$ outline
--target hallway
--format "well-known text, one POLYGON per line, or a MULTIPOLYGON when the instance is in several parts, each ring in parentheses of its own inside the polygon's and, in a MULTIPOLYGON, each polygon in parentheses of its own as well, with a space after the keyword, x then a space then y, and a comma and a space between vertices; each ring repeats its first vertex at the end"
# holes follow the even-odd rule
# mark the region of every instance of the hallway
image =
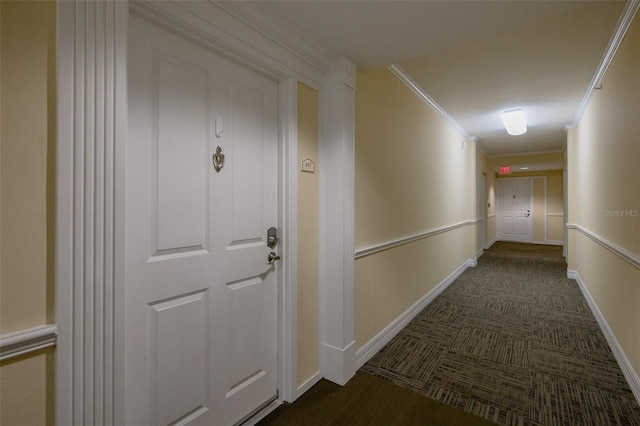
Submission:
MULTIPOLYGON (((499 423, 563 424, 589 420, 596 424, 637 424, 640 398, 640 119, 640 0, 476 1, 165 1, 1 1, 2 77, 0 207, 0 423, 21 425, 206 423, 233 424, 271 401, 301 407, 316 398, 359 405, 370 423, 428 423, 421 415, 442 402, 499 423), (232 398, 265 377, 265 395, 237 406, 242 413, 228 422, 216 412, 219 399, 232 398), (502 119, 514 112, 526 118, 526 133, 512 132, 502 119), (225 258, 241 254, 246 247, 252 254, 232 267, 248 276, 232 277, 225 258), (154 268, 159 279, 137 273, 132 266, 132 241, 137 241, 137 266, 154 268), (242 303, 226 303, 218 291, 237 294, 242 303), (513 237, 533 245, 513 246, 495 242, 513 237), (171 44, 153 36, 148 26, 159 26, 171 44), (549 264, 527 264, 538 249, 549 264), (262 116, 271 118, 242 126, 240 118, 262 116), (262 358, 248 345, 261 344, 268 355, 262 358), (216 343, 240 329, 233 344, 216 343), (391 388, 399 390, 393 403, 385 398, 391 388), (539 283, 540 271, 554 275, 539 283), (155 47, 140 47, 147 36, 155 47)), ((330 424, 353 419, 354 411, 327 409, 320 403, 315 420, 330 424)))
MULTIPOLYGON (((480 258, 476 267, 468 269, 417 316, 384 348, 361 369, 359 376, 366 372, 445 404, 501 425, 635 425, 640 424, 640 409, 576 281, 566 278, 566 265, 559 246, 551 246, 497 242, 480 258)), ((442 409, 436 405, 421 412, 420 417, 405 417, 406 406, 400 404, 386 415, 412 423, 427 422, 442 409)), ((361 392, 377 393, 379 385, 369 379, 371 390, 360 390, 357 383, 367 379, 357 378, 341 392, 347 393, 350 385, 352 394, 341 398, 355 398, 361 392)), ((334 418, 322 424, 342 424, 347 418, 334 418)), ((281 419, 273 424, 288 424, 283 413, 271 417, 281 419)), ((376 416, 366 421, 360 417, 361 424, 376 424, 376 416)), ((361 410, 360 416, 367 416, 367 410, 361 410)))

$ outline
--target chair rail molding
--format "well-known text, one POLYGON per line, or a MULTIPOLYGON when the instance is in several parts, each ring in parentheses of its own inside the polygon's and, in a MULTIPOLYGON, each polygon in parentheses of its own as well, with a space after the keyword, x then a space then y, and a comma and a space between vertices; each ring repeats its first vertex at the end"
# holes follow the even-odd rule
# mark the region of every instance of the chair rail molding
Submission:
POLYGON ((567 224, 566 227, 570 230, 576 230, 602 246, 637 268, 640 269, 640 256, 637 255, 609 241, 595 233, 577 224, 567 224))
POLYGON ((56 345, 57 337, 57 324, 48 324, 28 329, 21 330, 0 336, 0 361, 4 361, 14 357, 30 353, 49 347, 56 345))
POLYGON ((472 225, 482 222, 481 217, 480 219, 470 220, 458 222, 450 225, 431 229, 415 234, 376 244, 360 248, 355 251, 355 259, 367 256, 386 250, 410 243, 415 241, 460 228, 465 226, 472 225))

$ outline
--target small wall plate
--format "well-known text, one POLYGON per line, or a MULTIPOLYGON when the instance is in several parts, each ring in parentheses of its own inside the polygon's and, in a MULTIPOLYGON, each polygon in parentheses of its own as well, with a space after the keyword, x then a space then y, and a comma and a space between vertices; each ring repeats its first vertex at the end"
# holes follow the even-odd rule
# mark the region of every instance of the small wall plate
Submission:
POLYGON ((314 173, 315 173, 315 164, 313 160, 306 158, 308 159, 303 159, 301 162, 301 172, 314 173))

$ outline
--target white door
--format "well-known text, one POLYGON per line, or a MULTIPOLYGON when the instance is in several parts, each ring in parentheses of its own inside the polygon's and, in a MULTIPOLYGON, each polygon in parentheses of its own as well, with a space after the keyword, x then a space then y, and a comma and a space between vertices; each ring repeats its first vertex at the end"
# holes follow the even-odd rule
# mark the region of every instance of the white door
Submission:
POLYGON ((497 179, 497 188, 499 196, 497 202, 497 236, 499 240, 525 242, 531 242, 533 238, 532 199, 532 178, 514 178, 512 179, 497 179))
POLYGON ((127 425, 207 424, 234 425, 276 397, 277 290, 275 264, 268 265, 267 229, 277 224, 277 83, 215 54, 204 47, 131 14, 128 53, 128 129, 126 177, 125 362, 125 412, 127 425), (224 158, 223 167, 216 172, 213 159, 218 145, 224 158))

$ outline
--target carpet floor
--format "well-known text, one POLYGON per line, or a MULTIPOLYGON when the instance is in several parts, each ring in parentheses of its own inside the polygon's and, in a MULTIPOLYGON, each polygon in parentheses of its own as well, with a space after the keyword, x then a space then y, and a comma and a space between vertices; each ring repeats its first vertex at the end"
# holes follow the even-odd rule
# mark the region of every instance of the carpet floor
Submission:
POLYGON ((498 242, 480 258, 475 268, 469 268, 418 315, 387 345, 364 366, 362 370, 406 389, 501 425, 555 426, 562 425, 640 425, 640 409, 593 315, 576 282, 566 277, 566 264, 561 254, 561 247, 498 242))
POLYGON ((360 371, 343 387, 323 379, 292 404, 283 404, 257 424, 261 426, 330 426, 341 425, 350 426, 363 425, 400 426, 414 425, 429 426, 491 426, 493 423, 411 391, 395 385, 388 381, 360 371))

